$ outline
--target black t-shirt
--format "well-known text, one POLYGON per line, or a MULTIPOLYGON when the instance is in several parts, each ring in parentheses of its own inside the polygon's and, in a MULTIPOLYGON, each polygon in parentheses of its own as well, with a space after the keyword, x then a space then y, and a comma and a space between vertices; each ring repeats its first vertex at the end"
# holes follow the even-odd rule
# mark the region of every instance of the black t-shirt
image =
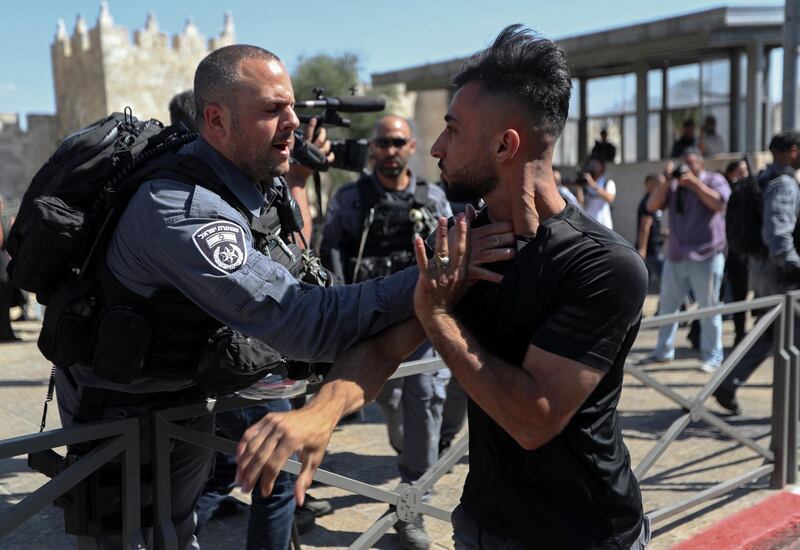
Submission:
MULTIPOLYGON (((624 362, 637 334, 647 285, 647 272, 639 255, 622 238, 570 206, 542 223, 535 238, 519 246, 516 258, 495 268, 505 276, 500 285, 480 283, 471 289, 457 307, 455 313, 483 347, 509 363, 520 366, 530 344, 605 372, 604 377, 559 435, 535 451, 527 451, 471 400, 469 404, 470 467, 461 503, 482 528, 497 535, 512 537, 536 548, 628 548, 640 533, 643 514, 639 485, 631 470, 629 453, 623 443, 616 408, 621 392, 624 362)), ((485 223, 488 218, 484 209, 476 224, 485 223)))
POLYGON ((638 237, 638 229, 641 225, 643 217, 650 217, 653 221, 648 235, 647 246, 647 256, 659 256, 662 254, 664 239, 662 232, 663 211, 658 210, 654 213, 648 212, 646 205, 650 195, 646 193, 639 204, 637 212, 637 249, 639 246, 638 237))

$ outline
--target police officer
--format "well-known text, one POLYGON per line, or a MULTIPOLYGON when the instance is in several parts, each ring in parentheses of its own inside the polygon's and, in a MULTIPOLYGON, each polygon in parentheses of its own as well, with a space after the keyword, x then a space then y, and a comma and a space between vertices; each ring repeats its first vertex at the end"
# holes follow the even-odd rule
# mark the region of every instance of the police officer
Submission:
MULTIPOLYGON (((409 160, 415 151, 416 144, 408 121, 396 115, 386 115, 377 122, 370 144, 372 174, 363 176, 357 181, 341 188, 333 198, 326 215, 321 248, 323 263, 341 274, 347 282, 355 282, 395 273, 410 265, 413 257, 413 240, 416 233, 426 237, 435 227, 435 220, 440 216, 451 217, 452 213, 444 191, 416 176, 408 167, 409 160)), ((438 458, 440 429, 447 382, 450 377, 448 368, 388 381, 377 399, 386 417, 390 443, 400 455, 399 466, 402 483, 414 483, 438 458)), ((420 517, 414 523, 398 522, 396 527, 405 548, 428 548, 430 543, 420 517)), ((427 341, 409 359, 431 358, 435 354, 427 341)))
MULTIPOLYGON (((208 328, 227 327, 270 345, 276 352, 298 361, 330 361, 359 341, 413 315, 414 269, 362 284, 327 288, 297 281, 307 270, 290 232, 274 214, 288 199, 279 175, 287 173, 294 129, 300 124, 293 110, 294 96, 287 69, 273 53, 254 46, 234 45, 211 52, 197 67, 194 86, 200 138, 180 149, 176 164, 194 166, 196 177, 162 176, 143 183, 128 204, 117 225, 98 270, 108 274, 105 299, 111 305, 126 301, 146 310, 153 330, 143 363, 153 366, 123 383, 108 380, 93 364, 79 363, 58 371, 56 383, 63 426, 94 420, 137 416, 146 421, 153 409, 200 397, 188 372, 181 371, 181 361, 193 357, 209 338, 208 328)), ((196 548, 194 506, 208 476, 212 454, 208 450, 175 441, 171 453, 171 510, 180 548, 196 548)), ((129 345, 134 334, 113 334, 109 327, 101 327, 94 347, 105 349, 129 345)), ((78 548, 120 548, 119 535, 78 536, 78 548)), ((211 433, 213 426, 212 416, 188 420, 188 425, 211 433)), ((412 350, 399 350, 398 345, 381 346, 394 362, 412 350)), ((148 502, 149 490, 143 478, 143 505, 148 502)), ((149 441, 145 426, 142 441, 149 441)))

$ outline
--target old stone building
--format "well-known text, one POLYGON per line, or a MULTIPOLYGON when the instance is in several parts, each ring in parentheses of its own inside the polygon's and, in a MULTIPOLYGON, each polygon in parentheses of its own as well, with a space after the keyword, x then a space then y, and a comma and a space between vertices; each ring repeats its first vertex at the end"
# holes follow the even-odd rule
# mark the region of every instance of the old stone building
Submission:
POLYGON ((171 38, 159 29, 155 13, 148 14, 143 28, 135 32, 131 41, 128 29, 115 25, 107 2, 103 1, 94 27, 90 29, 82 16, 77 17, 73 32, 69 35, 63 21, 58 22, 55 38, 50 48, 56 103, 56 115, 28 115, 27 130, 22 132, 17 114, 0 114, 0 194, 9 199, 11 209, 24 192, 37 168, 41 166, 62 138, 80 128, 115 111, 130 107, 138 118, 155 118, 168 122, 168 103, 173 95, 192 87, 194 71, 200 60, 211 51, 236 42, 231 14, 225 14, 222 31, 217 38, 206 39, 191 20, 187 21, 182 31, 171 38))

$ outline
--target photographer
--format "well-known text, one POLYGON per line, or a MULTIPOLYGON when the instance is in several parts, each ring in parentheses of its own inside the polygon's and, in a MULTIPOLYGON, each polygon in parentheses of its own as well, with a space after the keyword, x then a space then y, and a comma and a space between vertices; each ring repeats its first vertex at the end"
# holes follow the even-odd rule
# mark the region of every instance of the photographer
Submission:
MULTIPOLYGON (((426 237, 435 229, 435 220, 440 216, 451 217, 452 213, 444 192, 438 186, 429 184, 410 170, 408 163, 415 151, 416 143, 408 121, 396 115, 386 115, 377 122, 369 147, 373 172, 339 190, 333 198, 326 215, 321 250, 324 265, 336 271, 342 271, 347 282, 354 282, 392 274, 412 264, 414 235, 426 237)), ((387 382, 376 400, 385 414, 391 446, 400 454, 398 465, 402 483, 413 483, 438 460, 439 438, 449 370, 445 368, 434 372, 423 373, 387 382)), ((398 522, 396 528, 405 549, 427 549, 430 543, 420 516, 415 523, 398 522)), ((408 360, 435 356, 430 343, 426 341, 408 360)))
POLYGON ((579 177, 578 182, 583 187, 584 195, 584 209, 587 215, 609 229, 613 229, 613 222, 611 214, 611 205, 616 197, 616 185, 613 179, 609 179, 605 174, 606 164, 604 160, 597 158, 590 158, 583 172, 579 177))
MULTIPOLYGON (((686 296, 691 292, 700 308, 717 305, 724 266, 725 234, 725 209, 731 190, 725 178, 717 172, 705 170, 702 154, 697 148, 691 147, 684 150, 681 161, 670 174, 650 195, 646 210, 653 214, 660 210, 669 208, 669 238, 667 242, 667 252, 661 279, 659 315, 677 312, 686 296)), ((705 372, 713 372, 723 361, 721 314, 700 320, 701 335, 700 350, 702 362, 700 369, 705 372)), ((660 328, 656 349, 641 362, 665 362, 674 359, 674 343, 677 327, 676 323, 660 328)))

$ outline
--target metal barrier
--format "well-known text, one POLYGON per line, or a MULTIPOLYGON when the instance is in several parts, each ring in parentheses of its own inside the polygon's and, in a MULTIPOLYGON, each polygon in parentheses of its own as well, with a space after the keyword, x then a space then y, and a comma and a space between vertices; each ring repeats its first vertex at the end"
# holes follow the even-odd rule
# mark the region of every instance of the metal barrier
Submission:
MULTIPOLYGON (((255 405, 258 401, 237 397, 231 397, 157 411, 153 413, 154 485, 154 505, 155 545, 158 550, 169 550, 177 548, 177 537, 170 516, 170 439, 176 439, 191 444, 229 454, 235 454, 237 442, 211 434, 185 427, 177 422, 190 418, 255 405)), ((411 522, 420 513, 449 523, 451 511, 442 509, 423 502, 423 496, 468 450, 468 434, 459 439, 415 484, 402 484, 394 490, 385 490, 354 479, 321 469, 314 474, 315 481, 394 506, 393 510, 381 516, 351 545, 351 549, 368 549, 399 520, 411 522)), ((445 366, 440 359, 424 359, 403 364, 390 378, 398 378, 435 370, 445 366)), ((300 472, 300 463, 290 459, 282 470, 295 474, 300 472)))
POLYGON ((768 309, 693 398, 688 399, 634 365, 626 364, 625 371, 682 408, 686 412, 672 423, 659 440, 634 469, 637 478, 642 479, 690 423, 702 420, 720 432, 752 450, 770 463, 750 470, 698 493, 689 498, 648 513, 652 522, 657 523, 708 500, 726 494, 747 483, 771 473, 772 487, 779 488, 796 481, 797 465, 797 412, 793 417, 789 416, 791 386, 794 405, 797 409, 797 350, 794 346, 794 316, 786 313, 794 311, 795 304, 799 293, 771 296, 743 302, 738 302, 687 312, 651 317, 643 320, 641 329, 650 329, 679 322, 758 309, 768 309), (772 449, 765 448, 706 408, 705 403, 756 341, 769 329, 773 330, 774 370, 772 412, 772 449))
POLYGON ((140 474, 139 423, 137 419, 130 418, 125 420, 96 422, 74 427, 58 429, 9 439, 0 442, 0 458, 9 458, 63 446, 105 439, 97 447, 54 477, 14 506, 11 512, 0 517, 0 539, 19 526, 36 513, 52 505, 53 500, 62 495, 108 462, 120 455, 122 468, 122 536, 124 547, 129 550, 146 548, 141 534, 139 478, 140 474))
MULTIPOLYGON (((800 291, 669 315, 648 317, 642 321, 642 331, 678 322, 759 309, 767 310, 693 398, 684 397, 637 366, 625 364, 625 372, 678 405, 685 413, 673 422, 654 446, 636 466, 633 472, 642 480, 690 423, 701 420, 762 457, 769 463, 747 471, 685 499, 649 513, 652 521, 658 523, 706 501, 728 493, 770 473, 773 487, 778 488, 797 481, 798 457, 798 420, 800 413, 800 354, 794 339, 795 315, 800 315, 800 291), (769 330, 773 330, 774 368, 771 448, 767 449, 706 408, 706 401, 759 338, 769 330)), ((108 438, 104 443, 16 505, 13 512, 0 518, 0 537, 5 535, 114 457, 121 455, 123 466, 123 534, 128 548, 144 548, 140 527, 139 490, 128 490, 139 485, 139 428, 137 419, 101 422, 0 441, 0 459, 69 444, 108 438)), ((153 414, 154 542, 157 549, 177 548, 177 536, 170 518, 170 441, 174 439, 229 454, 235 454, 237 442, 188 428, 178 423, 185 419, 255 405, 258 401, 231 397, 158 411, 153 414)), ((468 439, 466 434, 416 483, 386 490, 321 469, 314 474, 315 480, 395 507, 380 517, 349 548, 370 548, 398 520, 411 521, 420 513, 449 523, 451 512, 423 502, 422 497, 467 451, 468 439)), ((397 378, 434 370, 444 366, 439 358, 404 363, 391 378, 397 378)), ((283 470, 296 474, 300 472, 300 463, 290 460, 283 470)))

